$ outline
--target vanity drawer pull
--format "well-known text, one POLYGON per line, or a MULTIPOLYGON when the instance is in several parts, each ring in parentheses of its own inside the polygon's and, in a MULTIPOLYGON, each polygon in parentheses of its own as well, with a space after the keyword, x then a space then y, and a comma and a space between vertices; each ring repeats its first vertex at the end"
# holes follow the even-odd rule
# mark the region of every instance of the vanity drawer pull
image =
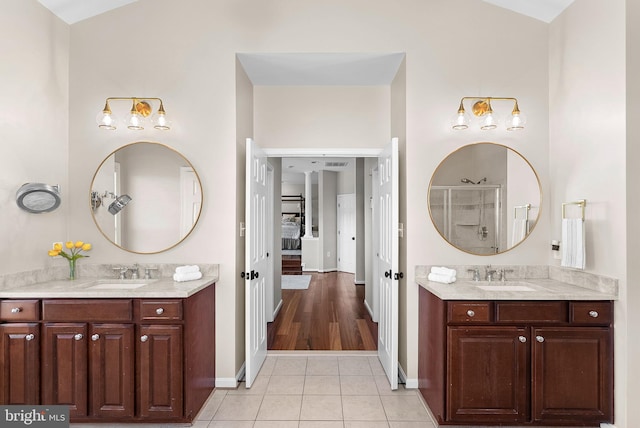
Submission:
POLYGON ((38 321, 40 318, 40 300, 17 300, 8 299, 0 302, 0 321, 7 321, 11 322, 20 321, 38 321))
POLYGON ((141 342, 147 342, 149 338, 148 335, 142 335, 140 338, 141 342))
POLYGON ((100 338, 99 334, 94 334, 91 336, 91 340, 94 341, 96 341, 100 339, 100 338))
POLYGON ((476 302, 474 301, 457 301, 448 303, 448 322, 454 324, 463 323, 461 324, 476 323, 486 323, 491 321, 491 303, 483 301, 476 302))
POLYGON ((182 320, 183 316, 182 311, 182 302, 180 299, 160 300, 145 300, 143 299, 139 301, 139 314, 141 320, 182 320))
POLYGON ((84 336, 82 335, 84 334, 79 333, 74 335, 74 340, 78 341, 82 340, 84 336))
POLYGON ((612 322, 613 316, 613 310, 611 302, 571 302, 570 322, 575 323, 605 325, 607 325, 612 322))
POLYGON ((30 341, 34 339, 35 338, 34 334, 28 334, 25 336, 25 340, 28 341, 30 341))
POLYGON ((536 337, 536 341, 540 343, 543 343, 545 340, 543 336, 537 335, 536 337))
POLYGON ((527 338, 526 337, 521 335, 521 336, 518 337, 518 339, 521 343, 525 343, 527 342, 527 338))

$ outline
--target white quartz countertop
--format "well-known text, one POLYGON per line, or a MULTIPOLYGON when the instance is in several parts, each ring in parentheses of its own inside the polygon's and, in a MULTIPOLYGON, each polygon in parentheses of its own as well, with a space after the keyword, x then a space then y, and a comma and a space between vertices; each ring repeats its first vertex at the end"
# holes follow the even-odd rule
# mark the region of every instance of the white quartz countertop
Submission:
POLYGON ((425 277, 418 276, 415 281, 421 286, 442 300, 584 300, 588 301, 599 300, 617 300, 617 293, 578 286, 551 279, 521 279, 503 282, 497 281, 489 282, 485 281, 459 280, 451 284, 446 284, 430 281, 425 277))
POLYGON ((218 276, 207 276, 198 280, 175 282, 171 278, 127 280, 95 278, 50 281, 37 283, 31 285, 7 286, 0 289, 0 298, 130 298, 186 298, 213 284, 218 280, 218 276))

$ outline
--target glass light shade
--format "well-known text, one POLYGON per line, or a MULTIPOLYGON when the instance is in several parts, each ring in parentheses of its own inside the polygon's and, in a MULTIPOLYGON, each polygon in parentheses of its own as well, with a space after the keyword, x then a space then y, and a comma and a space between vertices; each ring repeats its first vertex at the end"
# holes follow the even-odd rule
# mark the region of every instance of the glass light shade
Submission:
POLYGON ((470 118, 468 114, 464 111, 460 111, 452 118, 451 123, 452 129, 457 130, 463 130, 468 128, 470 122, 470 118))
POLYGON ((480 124, 480 128, 483 130, 488 130, 495 129, 497 126, 495 118, 492 112, 490 111, 483 115, 480 124))
POLYGON ((109 130, 116 130, 116 124, 117 120, 115 116, 110 112, 100 111, 96 117, 96 122, 99 128, 109 130))
POLYGON ((509 114, 505 119, 506 129, 510 131, 519 130, 525 129, 526 121, 526 116, 521 113, 523 112, 519 112, 514 114, 509 114))
POLYGON ((140 114, 136 112, 132 111, 127 115, 126 119, 126 125, 128 129, 135 130, 144 130, 144 117, 140 114))
POLYGON ((162 130, 169 130, 171 126, 171 121, 169 121, 165 113, 161 111, 156 112, 152 117, 152 123, 155 129, 162 130))

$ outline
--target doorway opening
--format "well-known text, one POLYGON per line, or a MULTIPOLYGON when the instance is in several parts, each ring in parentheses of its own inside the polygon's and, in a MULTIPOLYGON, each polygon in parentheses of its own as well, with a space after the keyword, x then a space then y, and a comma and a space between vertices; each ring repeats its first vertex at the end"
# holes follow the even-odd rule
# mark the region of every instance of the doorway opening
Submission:
POLYGON ((268 325, 268 350, 321 350, 325 351, 354 350, 377 350, 377 315, 372 312, 378 298, 374 289, 372 239, 375 229, 372 225, 372 170, 377 167, 377 159, 366 151, 349 156, 329 156, 326 149, 316 149, 321 155, 298 157, 278 155, 267 149, 269 161, 281 167, 280 188, 273 193, 280 193, 281 211, 275 210, 274 217, 282 216, 282 224, 274 224, 276 237, 275 244, 281 243, 281 270, 274 277, 276 307, 268 325), (281 242, 278 238, 278 225, 281 231, 281 242))

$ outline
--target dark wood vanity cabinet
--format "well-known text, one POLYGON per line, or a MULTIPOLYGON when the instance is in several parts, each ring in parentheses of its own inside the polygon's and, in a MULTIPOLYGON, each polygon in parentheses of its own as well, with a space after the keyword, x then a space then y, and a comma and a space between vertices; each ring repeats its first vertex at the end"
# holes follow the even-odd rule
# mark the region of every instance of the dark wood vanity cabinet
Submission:
POLYGON ((589 425, 598 427, 600 422, 611 422, 613 418, 613 366, 612 303, 608 301, 584 302, 558 301, 442 301, 427 290, 420 288, 419 366, 419 389, 440 424, 589 425))
POLYGON ((0 302, 0 404, 14 405, 35 404, 40 404, 40 347, 39 300, 6 300, 0 302))
POLYGON ((27 318, 24 307, 21 311, 14 310, 25 301, 5 300, 0 302, 0 383, 0 404, 52 404, 69 406, 71 422, 191 422, 214 388, 215 376, 214 289, 212 285, 185 299, 49 299, 29 301, 33 310, 27 318))

